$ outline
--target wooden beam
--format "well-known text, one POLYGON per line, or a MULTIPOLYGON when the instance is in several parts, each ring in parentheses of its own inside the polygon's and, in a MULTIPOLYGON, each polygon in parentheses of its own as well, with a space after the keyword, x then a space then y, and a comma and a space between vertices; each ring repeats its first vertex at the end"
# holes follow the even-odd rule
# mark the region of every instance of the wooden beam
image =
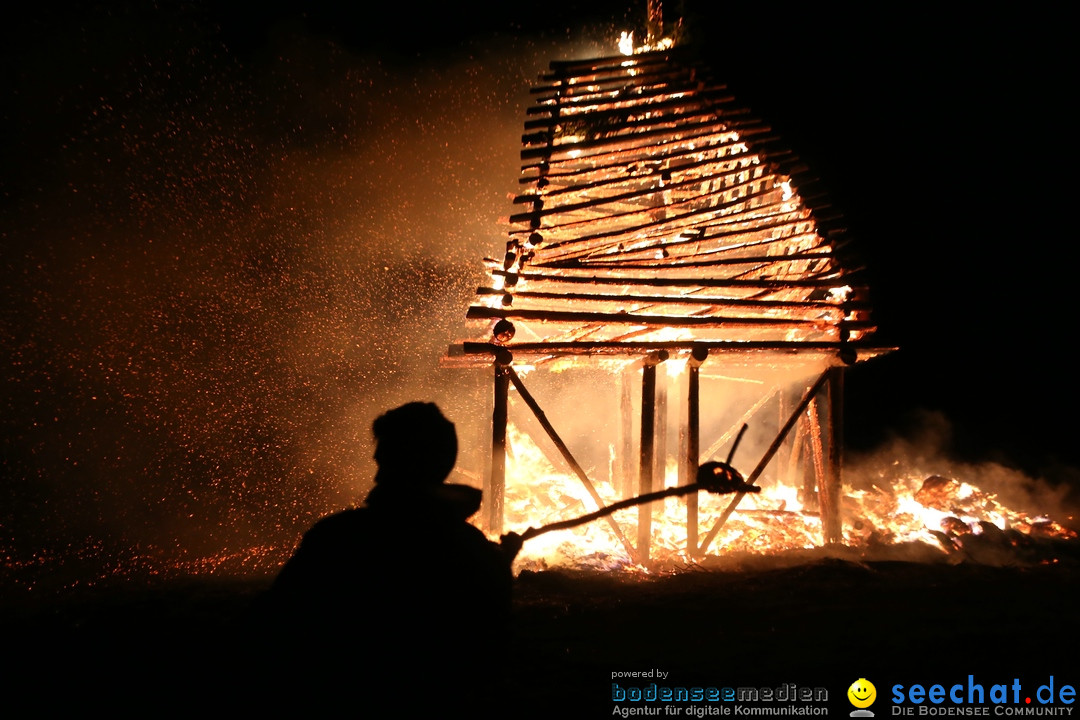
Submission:
POLYGON ((898 347, 867 342, 777 341, 723 341, 688 340, 680 341, 624 342, 586 341, 563 343, 510 343, 505 346, 500 346, 489 343, 465 342, 461 344, 463 354, 490 356, 509 349, 524 356, 547 355, 559 356, 590 355, 638 356, 662 350, 688 352, 697 346, 707 347, 711 353, 772 353, 795 356, 801 356, 812 351, 819 351, 823 356, 832 355, 837 364, 845 362, 838 357, 840 351, 847 348, 857 351, 859 359, 895 351, 898 347))
MULTIPOLYGON (((654 455, 655 421, 656 362, 650 359, 643 365, 641 400, 639 485, 637 494, 644 495, 654 491, 653 469, 654 455)), ((646 503, 638 506, 638 523, 637 544, 639 564, 646 564, 649 560, 651 541, 651 504, 646 503)))
POLYGON ((541 291, 511 291, 486 287, 478 287, 475 294, 483 296, 511 296, 515 302, 519 299, 528 300, 566 302, 583 301, 662 305, 711 306, 719 308, 748 308, 768 310, 782 310, 792 312, 817 312, 846 309, 850 311, 871 310, 869 302, 851 301, 843 304, 821 300, 796 301, 722 297, 701 295, 665 295, 562 293, 541 291))
MULTIPOLYGON (((709 355, 708 348, 696 347, 691 352, 688 365, 687 416, 686 426, 687 436, 686 455, 683 461, 684 469, 683 483, 687 485, 696 483, 700 450, 700 368, 709 355)), ((698 495, 694 493, 687 496, 687 517, 686 521, 687 539, 687 553, 690 558, 698 555, 699 508, 698 495)))
MULTIPOLYGON (((586 284, 599 287, 615 285, 620 286, 716 288, 744 288, 758 290, 806 288, 829 288, 847 285, 866 293, 866 285, 851 282, 849 278, 854 272, 838 269, 828 277, 777 280, 764 278, 752 279, 740 279, 684 276, 680 277, 665 276, 659 273, 652 275, 640 274, 630 277, 613 273, 605 275, 579 275, 567 270, 559 274, 530 271, 516 273, 500 270, 492 270, 493 275, 504 276, 517 282, 549 282, 573 284, 586 284)), ((595 273, 591 268, 584 271, 595 273)))
POLYGON ((494 365, 494 388, 491 455, 491 472, 484 492, 485 510, 485 525, 489 534, 502 535, 504 507, 505 484, 506 442, 508 403, 509 366, 498 361, 494 365))
POLYGON ((653 464, 653 489, 661 489, 665 488, 667 473, 667 459, 670 452, 670 440, 668 431, 669 401, 669 394, 668 389, 670 377, 667 372, 657 373, 655 381, 655 410, 653 464))
POLYGON ((633 496, 635 469, 631 460, 634 448, 633 433, 634 420, 633 407, 633 392, 629 369, 624 369, 619 373, 618 382, 620 397, 619 438, 618 443, 617 465, 620 476, 618 485, 620 496, 625 499, 633 496))
MULTIPOLYGON (((473 306, 468 309, 467 319, 511 319, 525 321, 561 323, 586 323, 591 322, 607 324, 700 328, 719 328, 734 325, 747 326, 804 328, 809 329, 820 328, 825 324, 819 320, 803 320, 778 317, 698 316, 647 315, 643 314, 545 310, 519 310, 511 308, 492 308, 484 306, 473 306)), ((850 323, 845 323, 848 327, 871 326, 870 323, 850 323)))
MULTIPOLYGON (((576 268, 599 268, 626 269, 643 268, 652 269, 661 268, 675 270, 686 268, 725 268, 741 265, 752 265, 760 269, 771 266, 790 264, 794 262, 835 261, 834 255, 829 251, 809 251, 784 255, 760 256, 728 256, 723 254, 724 247, 695 254, 676 255, 670 254, 664 258, 647 257, 650 253, 654 255, 659 250, 666 250, 667 246, 661 245, 600 258, 592 257, 581 260, 543 263, 540 267, 553 269, 576 268)), ((808 240, 814 237, 814 233, 808 233, 803 237, 808 240)), ((782 241, 791 241, 797 238, 783 238, 782 241)))

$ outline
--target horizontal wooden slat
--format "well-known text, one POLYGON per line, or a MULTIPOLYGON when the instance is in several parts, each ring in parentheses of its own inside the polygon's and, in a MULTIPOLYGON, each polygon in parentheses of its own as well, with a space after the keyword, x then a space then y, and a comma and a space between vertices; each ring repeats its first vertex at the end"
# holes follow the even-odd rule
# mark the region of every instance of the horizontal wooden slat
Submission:
POLYGON ((784 301, 681 294, 677 295, 618 294, 529 291, 512 291, 481 286, 475 293, 481 296, 502 296, 509 295, 514 299, 564 301, 568 303, 583 301, 601 302, 698 306, 704 305, 722 308, 752 308, 766 310, 784 310, 792 312, 827 311, 844 309, 848 311, 869 310, 870 306, 867 302, 850 301, 842 304, 818 300, 784 301))
POLYGON ((866 290, 865 285, 855 285, 849 281, 853 271, 837 269, 834 273, 835 277, 827 277, 796 280, 777 280, 761 279, 747 280, 712 277, 678 277, 656 274, 650 277, 643 274, 634 277, 622 276, 612 273, 604 274, 576 275, 569 271, 563 271, 557 274, 533 272, 512 273, 494 269, 491 274, 505 276, 515 276, 521 280, 529 282, 552 282, 572 284, 590 284, 600 286, 616 285, 621 286, 663 287, 742 288, 765 290, 781 288, 823 288, 828 289, 841 286, 851 286, 856 289, 866 290))
MULTIPOLYGON (((543 355, 613 355, 644 356, 663 351, 690 351, 696 348, 708 349, 710 357, 726 353, 737 354, 756 354, 797 355, 810 351, 822 351, 829 354, 838 354, 842 351, 855 351, 858 360, 898 350, 895 346, 874 343, 813 341, 803 342, 770 341, 758 342, 720 341, 658 341, 630 343, 614 342, 585 342, 558 344, 536 343, 508 343, 504 345, 496 345, 492 343, 464 342, 460 347, 463 354, 493 357, 499 353, 508 351, 516 356, 543 355)), ((836 364, 844 364, 838 358, 836 364)))

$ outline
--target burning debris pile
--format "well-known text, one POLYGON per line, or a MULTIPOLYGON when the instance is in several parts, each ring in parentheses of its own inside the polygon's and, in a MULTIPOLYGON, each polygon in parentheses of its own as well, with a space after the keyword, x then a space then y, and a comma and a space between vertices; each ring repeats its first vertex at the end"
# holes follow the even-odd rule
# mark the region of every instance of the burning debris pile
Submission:
POLYGON ((869 546, 910 542, 925 542, 937 546, 954 561, 967 560, 989 564, 1054 561, 1059 541, 1075 540, 1078 534, 1047 515, 1033 515, 1006 507, 994 493, 982 490, 967 482, 939 475, 931 475, 919 481, 917 476, 902 478, 887 490, 875 484, 870 490, 854 491, 846 497, 853 524, 849 537, 853 543, 869 546))
MULTIPOLYGON (((1054 563, 1062 556, 1076 557, 1077 533, 1053 517, 1010 508, 995 494, 958 479, 903 471, 893 476, 879 478, 865 489, 846 488, 841 498, 844 527, 843 541, 833 546, 848 555, 1003 565, 1054 563)), ((733 512, 715 542, 715 551, 704 558, 686 553, 686 498, 670 498, 654 505, 653 516, 652 568, 672 569, 699 562, 722 564, 727 558, 805 552, 822 546, 821 514, 800 501, 798 488, 772 483, 733 512)), ((518 570, 540 570, 553 567, 640 571, 607 524, 596 522, 579 528, 559 531, 525 544, 518 570)), ((590 512, 594 506, 575 477, 555 472, 552 467, 529 483, 514 484, 507 492, 507 520, 514 528, 543 523, 562 517, 568 507, 578 513, 590 512)), ((727 498, 701 493, 699 511, 703 523, 715 522, 727 503, 727 498)), ((632 510, 621 510, 614 517, 632 529, 635 519, 632 510)), ((526 461, 543 468, 543 459, 534 457, 526 461)), ((530 446, 518 435, 515 448, 530 446)), ((619 499, 610 495, 604 499, 610 503, 619 499)))

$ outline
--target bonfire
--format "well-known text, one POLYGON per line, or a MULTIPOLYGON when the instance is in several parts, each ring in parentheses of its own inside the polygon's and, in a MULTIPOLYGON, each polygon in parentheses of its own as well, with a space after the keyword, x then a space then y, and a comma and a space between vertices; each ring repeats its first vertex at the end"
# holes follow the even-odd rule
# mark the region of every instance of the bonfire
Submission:
POLYGON ((853 244, 806 169, 763 123, 740 106, 672 32, 665 34, 658 3, 649 3, 649 36, 639 46, 624 32, 616 55, 553 63, 534 87, 522 138, 521 193, 515 196, 504 257, 486 259, 487 280, 466 315, 478 334, 452 345, 443 364, 488 369, 492 376, 491 449, 486 466, 464 470, 482 482, 486 505, 479 523, 493 538, 508 529, 540 528, 588 513, 597 521, 529 541, 522 564, 648 568, 702 560, 735 551, 762 552, 864 542, 930 540, 953 552, 961 536, 981 532, 985 521, 1010 532, 1065 534, 1064 528, 1023 517, 965 489, 952 490, 953 503, 919 504, 920 490, 909 477, 883 495, 846 489, 841 472, 844 368, 897 350, 875 341, 870 296, 853 244), (700 465, 720 461, 735 463, 753 491, 731 495, 690 492, 700 465), (604 508, 679 487, 687 491, 609 513, 604 508))

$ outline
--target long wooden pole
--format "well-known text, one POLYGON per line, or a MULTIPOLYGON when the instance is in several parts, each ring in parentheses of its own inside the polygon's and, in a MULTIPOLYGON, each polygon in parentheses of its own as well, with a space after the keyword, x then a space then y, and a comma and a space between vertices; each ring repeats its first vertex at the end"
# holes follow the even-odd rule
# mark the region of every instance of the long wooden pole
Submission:
MULTIPOLYGON (((731 325, 812 329, 821 325, 819 320, 772 317, 714 316, 672 316, 637 314, 622 312, 596 312, 553 310, 519 310, 511 308, 492 308, 474 305, 468 308, 467 319, 511 319, 558 323, 579 323, 583 322, 616 323, 623 325, 642 325, 672 327, 696 327, 723 328, 731 325)), ((849 322, 848 327, 873 326, 870 322, 849 322)))
MULTIPOLYGON (((697 347, 692 351, 688 366, 687 439, 684 476, 688 484, 696 481, 696 474, 699 463, 700 443, 700 366, 708 356, 708 349, 697 347)), ((692 557, 698 554, 698 495, 687 495, 687 554, 692 557)))
MULTIPOLYGON (((514 343, 510 345, 514 352, 529 356, 542 355, 618 355, 622 356, 659 351, 675 351, 691 349, 695 344, 709 347, 711 353, 733 353, 737 354, 766 353, 790 354, 820 351, 824 357, 829 357, 838 350, 846 348, 868 353, 889 352, 896 350, 894 346, 879 345, 870 342, 855 344, 830 341, 700 341, 679 340, 671 341, 620 342, 616 341, 581 341, 526 343, 514 343)), ((466 341, 460 345, 463 355, 481 355, 490 356, 506 348, 489 343, 482 343, 466 341)))
MULTIPOLYGON (((653 467, 654 457, 656 364, 647 360, 643 368, 641 405, 639 482, 638 495, 645 495, 653 492, 653 467)), ((637 543, 639 562, 643 563, 648 562, 651 542, 651 504, 642 504, 638 510, 638 524, 637 543)))
POLYGON ((825 543, 837 543, 842 541, 842 521, 840 505, 842 482, 842 463, 843 445, 842 440, 844 367, 834 367, 829 369, 828 399, 829 403, 828 448, 828 461, 824 487, 819 488, 824 539, 825 543))
POLYGON ((657 373, 655 380, 653 465, 652 484, 654 489, 661 489, 666 486, 667 458, 670 452, 671 440, 669 436, 669 396, 668 387, 670 383, 670 377, 667 372, 657 373))
POLYGON ((486 507, 486 528, 490 534, 498 535, 502 534, 505 487, 506 439, 508 412, 508 402, 509 366, 497 361, 494 365, 494 395, 492 423, 491 470, 484 496, 486 507))
MULTIPOLYGON (((714 295, 695 295, 683 294, 679 295, 607 294, 516 290, 513 294, 513 300, 554 300, 571 302, 581 300, 627 304, 656 304, 698 306, 702 305, 720 308, 744 308, 816 312, 832 310, 845 313, 857 310, 869 310, 872 306, 867 302, 851 302, 840 304, 818 300, 801 301, 719 297, 714 295)), ((507 294, 507 290, 488 287, 477 287, 476 294, 482 296, 503 296, 507 294)))
POLYGON ((621 277, 609 275, 580 275, 561 273, 527 272, 515 273, 504 270, 497 269, 492 271, 491 275, 512 276, 519 280, 533 282, 581 283, 598 286, 646 286, 707 288, 722 287, 744 288, 753 290, 811 288, 831 288, 841 281, 861 292, 865 292, 867 286, 846 280, 853 272, 839 270, 830 276, 811 279, 789 279, 781 280, 759 279, 735 279, 704 277, 665 277, 661 276, 621 277))
POLYGON ((617 448, 616 463, 619 474, 619 480, 617 486, 621 497, 626 498, 633 496, 634 492, 634 470, 632 459, 634 443, 633 438, 633 390, 629 370, 620 368, 618 379, 620 398, 619 439, 617 448))

